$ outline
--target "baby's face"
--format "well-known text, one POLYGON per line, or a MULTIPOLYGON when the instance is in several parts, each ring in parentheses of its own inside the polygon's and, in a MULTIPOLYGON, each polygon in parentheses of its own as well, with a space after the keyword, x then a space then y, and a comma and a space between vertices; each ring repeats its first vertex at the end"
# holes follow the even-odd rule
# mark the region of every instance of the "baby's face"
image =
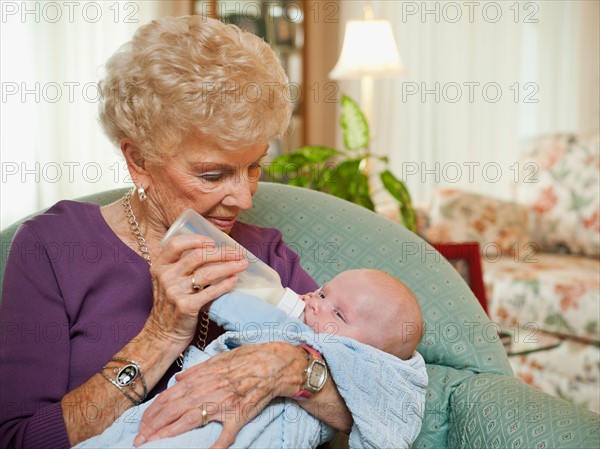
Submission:
POLYGON ((376 295, 371 294, 374 287, 369 275, 356 270, 351 272, 343 272, 314 292, 301 296, 306 303, 305 314, 305 323, 317 333, 333 334, 348 337, 381 349, 387 341, 386 323, 389 323, 391 310, 384 304, 378 303, 376 295))

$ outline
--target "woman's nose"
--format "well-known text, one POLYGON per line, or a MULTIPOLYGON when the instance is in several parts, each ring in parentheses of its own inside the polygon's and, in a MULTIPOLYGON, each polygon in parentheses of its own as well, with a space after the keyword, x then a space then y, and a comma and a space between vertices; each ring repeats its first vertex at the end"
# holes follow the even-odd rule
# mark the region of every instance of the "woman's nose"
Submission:
POLYGON ((242 176, 232 182, 228 193, 222 202, 224 205, 229 206, 236 207, 242 210, 246 210, 252 208, 252 198, 253 192, 251 183, 242 176))

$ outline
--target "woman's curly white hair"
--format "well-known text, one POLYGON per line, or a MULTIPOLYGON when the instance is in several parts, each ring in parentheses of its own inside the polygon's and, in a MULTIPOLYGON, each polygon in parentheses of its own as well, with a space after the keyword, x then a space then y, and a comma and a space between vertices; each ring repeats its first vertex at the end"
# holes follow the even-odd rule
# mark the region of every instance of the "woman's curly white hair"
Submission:
POLYGON ((119 147, 122 138, 130 138, 140 150, 145 159, 159 161, 174 154, 179 143, 189 134, 199 134, 205 136, 223 149, 233 150, 280 137, 287 130, 292 110, 292 106, 286 74, 273 50, 259 37, 217 20, 199 16, 181 16, 156 20, 138 29, 131 42, 124 45, 107 61, 105 78, 101 82, 100 122, 109 138, 119 147))

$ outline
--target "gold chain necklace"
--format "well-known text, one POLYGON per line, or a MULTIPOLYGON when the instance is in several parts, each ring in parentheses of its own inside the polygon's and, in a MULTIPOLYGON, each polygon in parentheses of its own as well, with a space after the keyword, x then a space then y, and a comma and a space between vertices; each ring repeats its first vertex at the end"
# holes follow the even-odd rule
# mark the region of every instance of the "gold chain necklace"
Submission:
MULTIPOLYGON (((142 233, 135 215, 132 209, 130 197, 134 190, 133 189, 125 194, 122 201, 127 221, 131 231, 138 243, 138 248, 141 255, 149 264, 151 267, 152 263, 150 253, 142 233)), ((205 310, 200 319, 198 333, 198 341, 196 345, 201 351, 205 349, 209 325, 209 313, 205 310)), ((183 361, 183 354, 180 354, 177 361, 179 367, 182 367, 183 361)))

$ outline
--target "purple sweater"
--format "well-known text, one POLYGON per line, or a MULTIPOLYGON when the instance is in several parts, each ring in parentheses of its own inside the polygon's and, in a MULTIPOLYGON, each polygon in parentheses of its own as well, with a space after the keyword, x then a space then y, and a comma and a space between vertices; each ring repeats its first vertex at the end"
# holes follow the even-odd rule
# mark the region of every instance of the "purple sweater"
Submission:
MULTIPOLYGON (((98 205, 62 200, 46 212, 23 224, 15 234, 5 270, 0 319, 2 328, 0 348, 0 448, 70 448, 62 415, 61 400, 64 395, 84 383, 141 330, 152 306, 152 291, 148 265, 136 252, 121 241, 106 223, 98 205)), ((282 284, 302 294, 315 289, 317 285, 300 266, 299 257, 283 242, 279 230, 236 223, 230 236, 280 273, 282 284)), ((152 391, 152 396, 165 389, 169 378, 177 370, 174 364, 152 391)), ((209 332, 209 340, 218 335, 221 330, 214 326, 209 332)), ((87 415, 93 420, 93 406, 87 405, 87 415)), ((79 404, 70 404, 76 411, 79 404)))

